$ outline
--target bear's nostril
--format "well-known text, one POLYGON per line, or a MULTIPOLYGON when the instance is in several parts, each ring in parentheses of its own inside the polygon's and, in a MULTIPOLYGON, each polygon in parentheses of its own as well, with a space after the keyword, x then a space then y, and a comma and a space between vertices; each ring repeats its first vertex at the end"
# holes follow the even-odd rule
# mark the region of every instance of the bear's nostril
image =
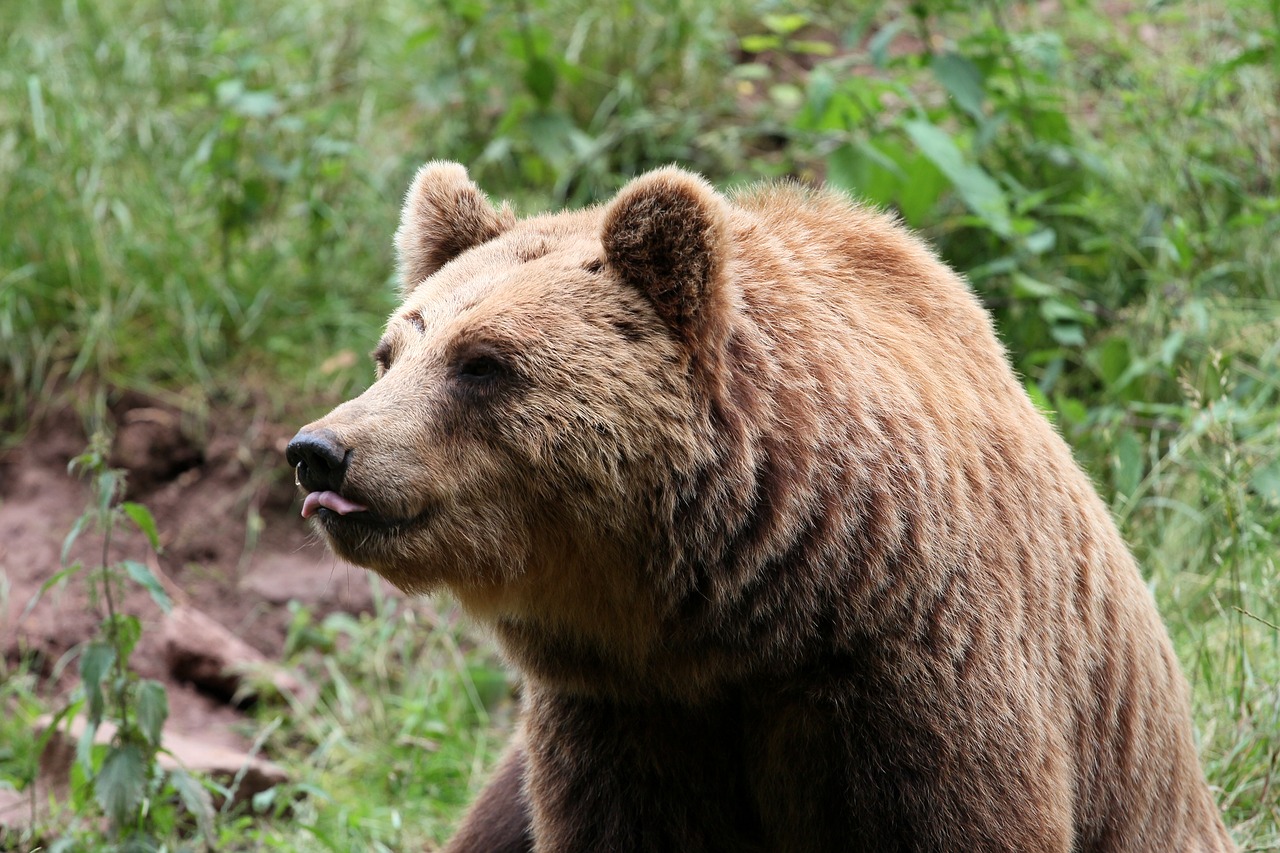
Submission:
POLYGON ((335 436, 327 431, 311 432, 304 430, 298 433, 286 448, 286 460, 295 469, 297 482, 308 491, 339 491, 346 473, 350 452, 336 440, 335 436))

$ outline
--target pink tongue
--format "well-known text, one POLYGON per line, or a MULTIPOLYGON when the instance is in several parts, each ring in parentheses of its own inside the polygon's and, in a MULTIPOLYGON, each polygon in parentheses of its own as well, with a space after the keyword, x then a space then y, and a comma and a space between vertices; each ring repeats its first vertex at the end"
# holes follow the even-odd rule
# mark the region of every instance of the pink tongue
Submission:
POLYGON ((351 513, 367 511, 367 507, 353 502, 332 491, 324 491, 322 492, 311 492, 306 495, 302 509, 302 517, 307 518, 315 514, 319 508, 326 508, 343 515, 351 513))

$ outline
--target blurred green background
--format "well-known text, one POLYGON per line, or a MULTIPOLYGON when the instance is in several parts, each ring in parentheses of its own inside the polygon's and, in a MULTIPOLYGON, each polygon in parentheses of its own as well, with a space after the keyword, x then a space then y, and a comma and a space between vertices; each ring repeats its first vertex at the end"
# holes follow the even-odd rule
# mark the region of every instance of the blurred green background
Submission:
MULTIPOLYGON (((526 213, 603 201, 640 170, 677 161, 726 188, 764 178, 825 182, 898 213, 970 280, 994 316, 1029 391, 1063 432, 1111 505, 1149 577, 1193 686, 1207 773, 1244 848, 1280 850, 1280 585, 1276 571, 1280 484, 1280 0, 1197 2, 812 2, 648 0, 600 4, 559 0, 305 0, 5 0, 0 27, 0 440, 12 446, 35 416, 69 406, 83 413, 128 388, 196 413, 259 414, 300 424, 372 379, 367 353, 394 303, 391 239, 403 190, 421 161, 460 160, 484 189, 526 213)), ((440 839, 467 793, 420 780, 394 791, 358 783, 391 761, 388 744, 363 744, 340 785, 329 770, 314 783, 351 791, 336 825, 305 809, 221 827, 221 847, 368 849, 440 839)), ((405 667, 404 681, 369 683, 404 694, 423 687, 405 667)), ((367 625, 344 632, 386 645, 387 638, 367 625)), ((355 655, 351 679, 372 678, 355 655)))

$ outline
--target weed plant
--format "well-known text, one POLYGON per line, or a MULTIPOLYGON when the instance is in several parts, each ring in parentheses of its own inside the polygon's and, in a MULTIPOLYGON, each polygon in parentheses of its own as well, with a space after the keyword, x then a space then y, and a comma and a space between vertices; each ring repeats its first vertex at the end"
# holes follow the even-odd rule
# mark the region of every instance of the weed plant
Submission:
MULTIPOLYGON (((781 5, 771 0, 634 0, 620 5, 538 0, 501 4, 475 0, 236 4, 9 0, 0 64, 0 418, 17 431, 25 414, 65 389, 138 387, 194 408, 266 397, 276 415, 300 422, 369 381, 362 356, 393 302, 389 242, 401 193, 417 163, 441 157, 464 161, 487 190, 531 210, 601 201, 638 170, 679 160, 727 187, 765 176, 821 180, 898 213, 968 277, 990 310, 1030 393, 1078 451, 1139 557, 1191 680, 1205 767, 1244 850, 1280 850, 1280 579, 1280 343, 1280 1, 1242 0, 1169 4, 1021 4, 1000 0, 781 5)), ((321 796, 259 803, 270 820, 222 823, 224 846, 305 849, 304 835, 334 850, 436 839, 493 751, 482 709, 466 688, 471 659, 455 660, 447 639, 388 601, 378 620, 299 623, 297 653, 322 686, 319 704, 293 708, 268 739, 290 754, 321 796), (417 654, 448 663, 438 675, 413 665, 417 654)))
MULTIPOLYGON (((205 785, 181 768, 161 769, 156 758, 163 749, 162 730, 169 711, 165 687, 155 680, 139 678, 128 662, 143 630, 139 618, 120 609, 123 587, 135 583, 149 592, 158 606, 167 611, 171 606, 167 595, 148 567, 135 561, 111 562, 112 536, 127 523, 144 532, 153 549, 159 549, 158 531, 151 513, 141 504, 119 500, 124 490, 124 475, 106 465, 108 443, 104 433, 97 433, 88 451, 71 461, 71 471, 90 479, 92 501, 67 534, 61 555, 64 563, 79 537, 90 532, 101 538, 101 556, 95 565, 76 560, 48 579, 41 589, 41 594, 80 575, 88 585, 90 606, 103 612, 98 635, 71 652, 78 660, 79 681, 69 700, 54 716, 20 761, 10 764, 20 771, 15 781, 31 790, 33 818, 36 774, 40 757, 59 727, 78 719, 83 726, 75 740, 75 759, 70 768, 69 819, 51 832, 58 836, 47 848, 55 853, 85 849, 142 853, 161 849, 162 839, 174 833, 181 814, 191 815, 192 829, 208 843, 212 841, 212 799, 205 785)), ((13 698, 19 703, 28 698, 18 692, 13 698)))

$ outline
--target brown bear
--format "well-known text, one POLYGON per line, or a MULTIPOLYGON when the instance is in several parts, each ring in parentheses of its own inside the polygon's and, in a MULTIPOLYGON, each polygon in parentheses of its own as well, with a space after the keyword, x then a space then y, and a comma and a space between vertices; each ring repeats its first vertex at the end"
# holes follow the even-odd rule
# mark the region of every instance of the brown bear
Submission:
POLYGON ((980 304, 964 283, 894 220, 834 194, 774 185, 727 197, 677 167, 639 176, 603 207, 524 219, 491 204, 457 164, 431 163, 415 178, 396 237, 404 299, 374 352, 378 378, 366 392, 299 432, 286 453, 306 494, 303 508, 337 553, 413 593, 447 588, 495 637, 524 682, 521 729, 447 849, 457 851, 1217 851, 1233 848, 1196 759, 1185 681, 1151 597, 1104 506, 1066 445, 1021 388, 980 304))

